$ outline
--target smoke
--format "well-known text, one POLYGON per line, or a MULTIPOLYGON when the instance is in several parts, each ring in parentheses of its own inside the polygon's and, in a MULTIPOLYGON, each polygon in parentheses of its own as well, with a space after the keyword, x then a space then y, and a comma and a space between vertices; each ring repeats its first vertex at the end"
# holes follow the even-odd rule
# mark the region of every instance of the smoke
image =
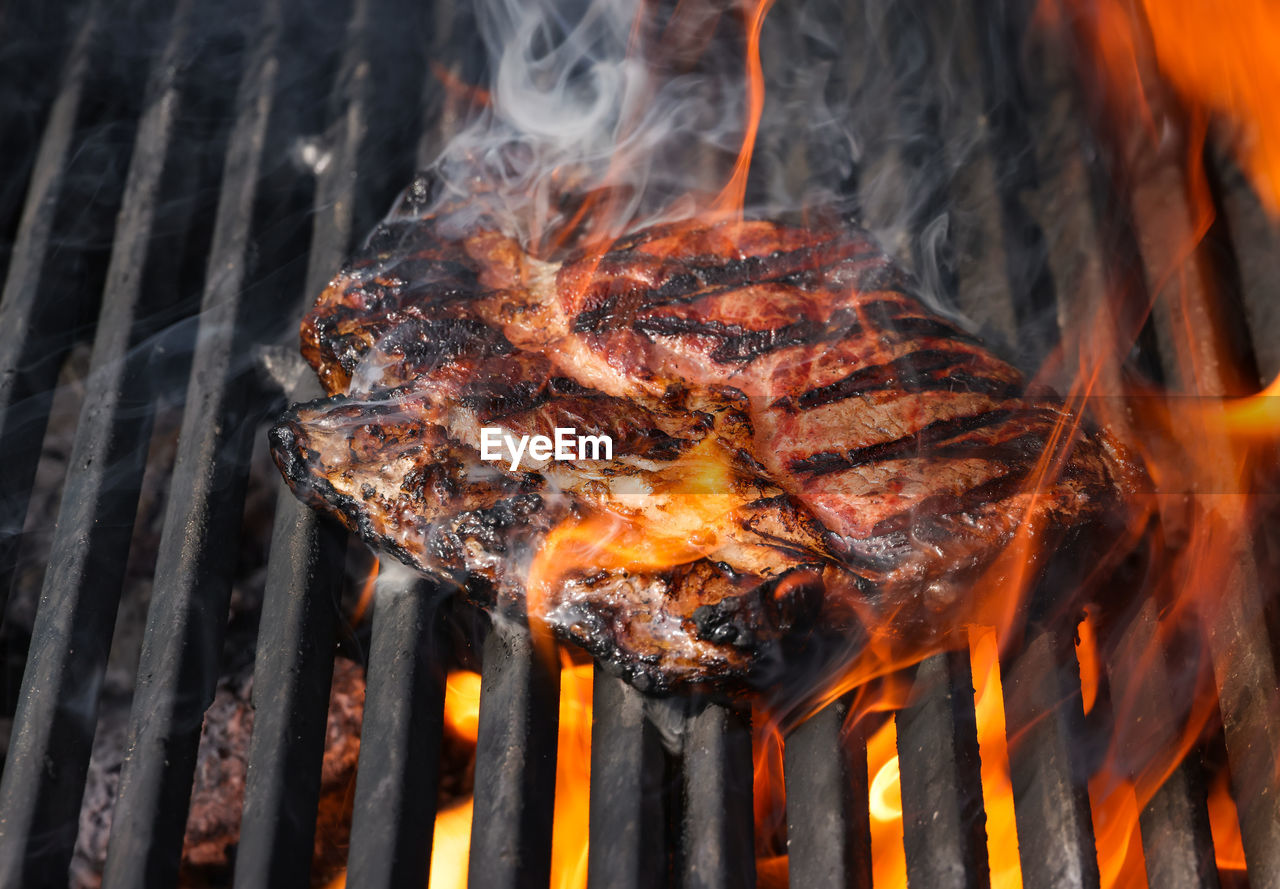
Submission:
MULTIPOLYGON (((575 2, 488 0, 477 5, 477 23, 487 59, 487 100, 465 128, 449 141, 432 166, 441 187, 432 213, 445 205, 463 229, 482 215, 533 250, 549 242, 548 235, 570 221, 582 197, 600 189, 608 198, 592 207, 591 233, 609 236, 704 209, 726 185, 750 124, 747 24, 755 2, 662 5, 631 0, 579 0, 575 2)), ((766 20, 765 49, 782 74, 767 84, 762 133, 755 143, 747 204, 784 212, 814 201, 814 182, 824 182, 828 201, 852 170, 856 139, 830 105, 840 35, 824 28, 813 3, 775 28, 776 10, 766 20)))
MULTIPOLYGON (((1005 13, 980 22, 962 8, 927 14, 900 0, 875 0, 852 7, 829 0, 807 0, 768 7, 758 45, 764 91, 742 209, 749 214, 784 216, 832 207, 866 227, 913 278, 917 292, 934 308, 1004 349, 1025 371, 1034 372, 1053 344, 1053 290, 1044 245, 1055 241, 1056 218, 1028 212, 1027 199, 1041 200, 1020 84, 1025 23, 1005 13), (1005 241, 1028 247, 1006 257, 998 246, 1005 241)), ((434 143, 443 147, 427 156, 433 183, 430 199, 408 201, 408 212, 441 216, 457 235, 481 225, 499 229, 539 256, 590 238, 608 239, 645 226, 706 211, 729 182, 751 123, 749 25, 757 0, 662 3, 640 0, 480 0, 462 30, 480 46, 459 39, 441 53, 457 73, 442 88, 472 103, 464 124, 434 143)))

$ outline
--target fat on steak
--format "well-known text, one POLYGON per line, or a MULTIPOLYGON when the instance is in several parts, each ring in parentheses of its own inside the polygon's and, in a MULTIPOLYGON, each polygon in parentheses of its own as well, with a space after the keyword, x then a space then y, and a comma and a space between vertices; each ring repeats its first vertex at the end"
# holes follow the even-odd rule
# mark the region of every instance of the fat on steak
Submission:
POLYGON ((1028 520, 1044 534, 1074 535, 1111 509, 1128 470, 1116 447, 1046 394, 1030 395, 1020 374, 960 328, 928 310, 866 231, 835 216, 810 225, 763 220, 704 223, 692 219, 646 228, 607 245, 540 259, 482 220, 459 230, 435 217, 402 212, 389 218, 322 294, 302 325, 302 349, 330 397, 292 408, 270 433, 274 458, 297 495, 333 514, 372 545, 503 613, 535 611, 560 637, 574 641, 641 688, 730 687, 775 674, 814 626, 852 629, 875 615, 890 615, 904 635, 942 634, 963 612, 965 592, 1028 520), (480 430, 488 425, 523 434, 549 434, 558 426, 613 437, 614 459, 546 462, 517 468, 480 460, 480 430), (577 525, 689 536, 672 565, 618 557, 606 539, 530 587, 530 570, 563 527, 577 525), (698 488, 698 465, 714 464, 712 488, 698 488))

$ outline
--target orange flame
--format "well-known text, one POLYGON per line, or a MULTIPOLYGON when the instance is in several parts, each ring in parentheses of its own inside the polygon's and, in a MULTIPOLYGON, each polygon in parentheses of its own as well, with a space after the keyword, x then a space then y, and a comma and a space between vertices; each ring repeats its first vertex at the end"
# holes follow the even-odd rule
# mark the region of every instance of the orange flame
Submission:
MULTIPOLYGON (((1067 0, 1084 13, 1089 25, 1087 36, 1112 89, 1110 100, 1117 110, 1137 115, 1148 134, 1155 135, 1159 128, 1156 120, 1166 109, 1155 78, 1156 71, 1171 85, 1193 118, 1219 120, 1231 137, 1264 202, 1273 212, 1280 211, 1280 115, 1273 98, 1280 93, 1280 66, 1276 61, 1280 46, 1280 8, 1268 0, 1242 0, 1230 4, 1229 13, 1216 0, 1102 0, 1087 6, 1077 0, 1067 0)), ((1041 9, 1046 18, 1059 19, 1061 11, 1048 3, 1041 9)), ((1192 148, 1203 148, 1202 133, 1192 148)))
POLYGON ((474 744, 478 734, 481 676, 473 671, 457 670, 450 673, 447 679, 444 706, 444 722, 449 731, 456 736, 474 744))
POLYGON ((747 117, 743 141, 729 181, 711 206, 712 213, 737 214, 740 218, 744 206, 747 181, 765 98, 765 85, 760 50, 760 39, 766 15, 774 0, 754 0, 754 6, 748 12, 746 65, 747 101, 747 117))
POLYGON ((646 492, 619 496, 603 504, 604 509, 581 518, 566 520, 552 530, 534 558, 527 580, 527 607, 531 617, 544 615, 548 595, 557 583, 579 566, 590 566, 595 570, 653 571, 694 561, 715 550, 721 542, 715 529, 749 498, 734 489, 729 455, 715 437, 709 435, 664 469, 649 477, 646 492))
MULTIPOLYGON (((1201 243, 1216 213, 1204 161, 1209 136, 1228 140, 1269 212, 1280 213, 1280 110, 1272 100, 1280 86, 1280 5, 1262 0, 1223 5, 1207 0, 1045 0, 1042 13, 1070 12, 1105 81, 1098 91, 1119 149, 1134 189, 1130 197, 1151 292, 1149 305, 1131 306, 1132 294, 1112 293, 1095 319, 1067 332, 1080 356, 1078 380, 1097 373, 1109 398, 1095 399, 1095 416, 1116 430, 1126 430, 1152 481, 1152 494, 1139 496, 1129 537, 1147 540, 1149 565, 1144 591, 1157 605, 1149 638, 1105 641, 1092 611, 1081 625, 1077 649, 1086 711, 1092 710, 1103 673, 1112 677, 1114 731, 1108 751, 1089 786, 1103 887, 1146 886, 1138 814, 1204 735, 1216 732, 1215 689, 1208 667, 1209 635, 1239 560, 1246 559, 1257 511, 1256 478, 1274 462, 1274 447, 1280 439, 1280 379, 1253 396, 1237 397, 1257 385, 1243 374, 1224 334, 1215 279, 1201 243), (1172 395, 1126 383, 1122 362, 1147 317, 1155 316, 1162 347, 1171 359, 1172 395), (1179 694, 1158 712, 1149 710, 1150 689, 1132 676, 1162 675, 1175 670, 1179 694)), ((1220 867, 1243 867, 1234 807, 1223 775, 1216 777, 1210 799, 1210 816, 1220 867)))
POLYGON ((891 717, 868 739, 867 750, 869 785, 869 804, 873 866, 873 881, 877 889, 906 887, 906 862, 903 841, 901 788, 897 747, 896 721, 891 717))
POLYGON ((1076 653, 1079 665, 1083 710, 1086 716, 1091 712, 1096 701, 1099 683, 1100 667, 1097 638, 1093 619, 1087 608, 1085 615, 1077 627, 1076 653))
POLYGON ((1280 112, 1274 98, 1280 94, 1280 8, 1268 0, 1235 0, 1226 15, 1223 6, 1210 0, 1145 0, 1142 4, 1155 56, 1161 70, 1191 106, 1225 118, 1236 131, 1237 150, 1272 212, 1280 211, 1280 112))
POLYGON ((975 695, 975 711, 981 767, 983 800, 987 818, 987 845, 992 889, 1023 889, 1010 768, 997 633, 992 627, 970 627, 969 648, 975 695))
POLYGON ((1208 808, 1210 824, 1216 855, 1216 861, 1218 868, 1226 870, 1244 870, 1246 866, 1236 808, 1230 793, 1228 772, 1224 769, 1219 771, 1210 788, 1208 798, 1208 808))
MULTIPOLYGON (((560 677, 560 699, 550 886, 554 889, 584 889, 586 882, 593 669, 590 664, 571 664, 566 660, 560 677)), ((466 889, 467 867, 474 804, 470 798, 438 813, 435 821, 429 886, 466 889)), ((454 671, 448 676, 444 711, 446 728, 456 736, 475 741, 478 723, 481 676, 470 671, 454 671)))
MULTIPOLYGON (((1032 501, 1059 475, 1086 411, 1136 449, 1155 490, 1137 494, 1117 553, 1148 541, 1152 566, 1145 591, 1161 604, 1151 637, 1129 651, 1109 644, 1105 616, 1091 607, 1079 624, 1077 647, 1083 711, 1092 717, 1109 704, 1101 689, 1118 691, 1111 703, 1118 730, 1088 787, 1103 888, 1122 889, 1147 885, 1138 814, 1214 724, 1213 689, 1202 662, 1185 681, 1195 697, 1150 749, 1136 749, 1127 721, 1140 705, 1141 686, 1104 685, 1118 670, 1149 671, 1178 640, 1201 638, 1248 532, 1254 505, 1248 496, 1260 446, 1280 440, 1280 378, 1256 396, 1225 399, 1205 302, 1213 297, 1196 257, 1214 213, 1202 159, 1210 128, 1225 122, 1262 198, 1272 212, 1280 212, 1280 106, 1280 5, 1262 0, 1232 4, 1229 15, 1214 0, 1095 0, 1085 34, 1108 80, 1112 117, 1140 123, 1137 135, 1151 156, 1174 114, 1183 143, 1171 184, 1186 213, 1162 215, 1142 246, 1151 271, 1152 304, 1131 307, 1131 294, 1110 293, 1097 313, 1083 313, 1040 376, 1070 378, 1069 404, 1027 487, 1032 501), (1167 319, 1183 392, 1196 398, 1169 398, 1129 382, 1123 365, 1142 324, 1154 311, 1167 319), (1155 72, 1171 83, 1183 108, 1177 108, 1155 72)), ((907 886, 894 710, 906 700, 904 670, 941 648, 967 646, 972 664, 992 886, 1019 889, 1022 883, 999 665, 1000 645, 1011 645, 1046 542, 1034 522, 1026 522, 973 588, 965 630, 927 647, 904 646, 894 630, 894 615, 878 615, 863 651, 804 706, 810 711, 854 691, 851 724, 875 724, 866 743, 874 877, 877 889, 907 886)), ((533 561, 527 581, 529 615, 536 621, 555 586, 577 567, 645 572, 692 562, 717 549, 716 526, 746 500, 733 492, 731 458, 710 436, 665 471, 633 504, 614 498, 554 529, 533 561)), ((591 668, 566 664, 562 673, 552 884, 563 889, 585 885, 591 708, 591 668)), ((785 885, 788 864, 781 838, 785 802, 781 737, 772 714, 765 714, 755 740, 755 809, 760 885, 785 885)), ((759 41, 772 0, 741 0, 746 33, 747 115, 742 143, 728 181, 702 212, 708 216, 741 214, 765 96, 759 41)), ((437 816, 431 885, 463 886, 472 807, 466 802, 437 816)), ((1237 819, 1224 770, 1213 779, 1208 807, 1219 867, 1244 867, 1237 819)), ((480 688, 476 674, 454 673, 446 697, 446 722, 456 735, 474 740, 480 688)), ((615 236, 610 195, 589 197, 549 243, 557 247, 586 219, 600 240, 615 236)))
POLYGON ((374 558, 368 573, 362 585, 357 601, 353 607, 351 617, 352 624, 359 624, 365 617, 373 602, 376 583, 380 570, 380 562, 379 558, 374 558))

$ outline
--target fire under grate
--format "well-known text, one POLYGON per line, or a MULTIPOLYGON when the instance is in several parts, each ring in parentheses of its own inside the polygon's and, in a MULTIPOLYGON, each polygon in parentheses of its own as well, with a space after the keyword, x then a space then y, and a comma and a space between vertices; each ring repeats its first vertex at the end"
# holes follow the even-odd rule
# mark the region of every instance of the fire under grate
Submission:
MULTIPOLYGON (((54 394, 76 346, 91 345, 37 609, 29 629, 5 616, 5 714, 12 721, 0 790, 0 887, 66 886, 158 402, 179 405, 181 425, 158 548, 102 885, 113 888, 176 885, 202 722, 217 685, 256 432, 284 404, 321 394, 295 352, 296 320, 409 178, 457 128, 470 100, 446 82, 480 82, 474 23, 466 11, 395 0, 241 2, 213 10, 189 0, 100 1, 55 11, 35 2, 10 5, 0 15, 5 89, 0 223, 3 227, 0 376, 0 591, 14 588, 54 394)), ((950 304, 1028 351, 1020 359, 1033 368, 1055 343, 1057 319, 1089 309, 1077 295, 1122 289, 1143 303, 1166 259, 1159 245, 1183 243, 1195 220, 1177 194, 1178 158, 1129 170, 1071 59, 1049 43, 1028 59, 1033 2, 975 2, 962 8, 872 0, 831 6, 830 20, 847 41, 848 77, 897 97, 867 107, 896 116, 864 124, 887 137, 868 146, 846 185, 889 248, 950 304), (956 157, 951 126, 982 136, 956 157)), ((685 715, 683 753, 671 757, 641 693, 597 669, 592 723, 591 798, 588 886, 754 886, 751 713, 710 702, 685 715)), ((309 885, 342 582, 346 535, 278 486, 253 679, 254 722, 233 880, 237 887, 309 885)), ((436 803, 448 638, 425 583, 384 571, 376 586, 347 878, 353 887, 426 886, 436 803)), ((1088 735, 1072 632, 1048 607, 1000 669, 1022 878, 1027 889, 1100 886, 1082 738, 1088 735)), ((549 881, 560 675, 536 658, 527 630, 497 628, 484 639, 469 877, 471 887, 545 886, 549 881)), ((990 885, 970 655, 938 654, 917 666, 911 703, 896 715, 907 882, 914 888, 990 885)), ((1249 541, 1241 541, 1227 606, 1209 635, 1249 886, 1280 886, 1279 688, 1267 582, 1249 541)), ((1201 247, 1207 285, 1183 281, 1218 346, 1217 395, 1251 391, 1280 372, 1276 319, 1265 301, 1279 280, 1273 230, 1248 185, 1224 153, 1209 157, 1219 221, 1201 247)), ((793 730, 784 743, 789 879, 792 887, 872 886, 866 742, 846 732, 847 696, 793 730)), ((1140 816, 1148 885, 1170 889, 1244 884, 1240 873, 1219 874, 1206 806, 1205 771, 1197 751, 1170 774, 1140 816)), ((1149 725, 1168 725, 1165 664, 1135 675, 1114 664, 1109 695, 1142 699, 1149 725)), ((1155 343, 1154 318, 1135 358, 1154 374, 1177 372, 1155 343)), ((1157 605, 1148 602, 1127 632, 1152 634, 1157 605)))

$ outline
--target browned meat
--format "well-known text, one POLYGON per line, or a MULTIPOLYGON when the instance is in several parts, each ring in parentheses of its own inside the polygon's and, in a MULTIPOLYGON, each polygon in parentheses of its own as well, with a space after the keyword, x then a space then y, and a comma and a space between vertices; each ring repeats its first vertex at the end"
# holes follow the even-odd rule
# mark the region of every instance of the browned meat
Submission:
POLYGON ((1119 470, 1111 449, 1050 398, 1028 398, 1018 372, 910 295, 902 276, 862 230, 836 219, 808 226, 772 222, 676 223, 646 229, 601 249, 541 260, 481 223, 458 235, 430 217, 385 222, 362 255, 330 284, 302 325, 303 350, 332 397, 293 409, 272 433, 275 458, 297 492, 410 565, 461 586, 482 604, 519 610, 526 602, 562 636, 576 641, 648 688, 720 683, 756 673, 820 616, 827 626, 850 625, 872 613, 896 615, 904 633, 931 634, 963 614, 964 590, 1029 519, 1058 532, 1082 527, 1113 504, 1119 470), (482 426, 500 426, 518 435, 566 427, 614 437, 614 459, 540 463, 515 470, 478 459, 482 426), (636 539, 647 554, 652 540, 673 550, 661 558, 627 552, 636 539))

